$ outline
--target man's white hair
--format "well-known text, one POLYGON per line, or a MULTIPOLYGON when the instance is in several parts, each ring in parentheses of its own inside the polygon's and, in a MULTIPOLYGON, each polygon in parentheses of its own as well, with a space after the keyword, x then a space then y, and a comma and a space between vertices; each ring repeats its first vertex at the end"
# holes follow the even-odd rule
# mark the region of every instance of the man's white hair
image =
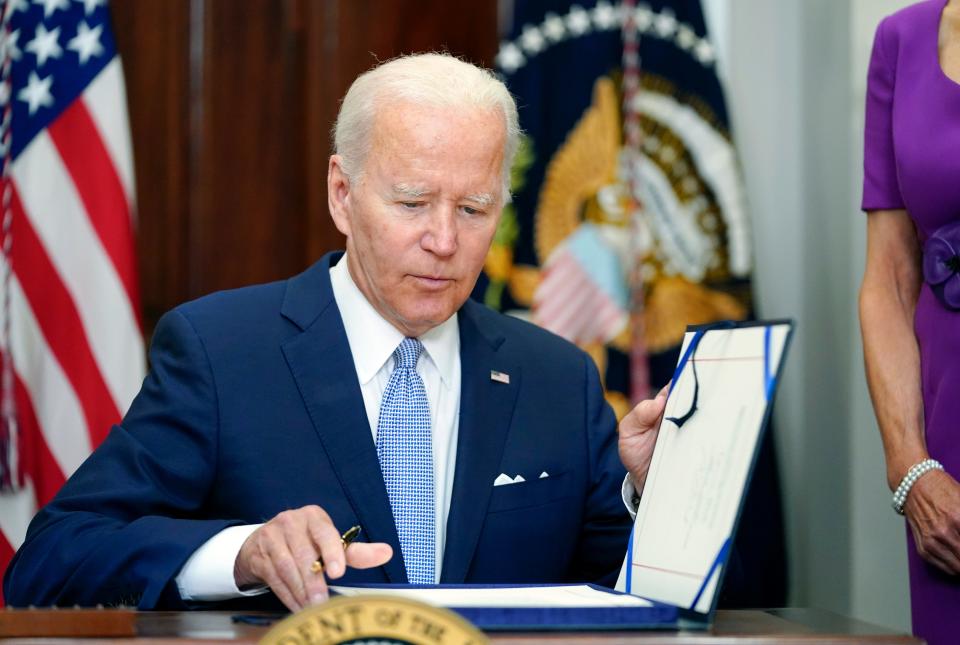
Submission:
POLYGON ((359 179, 371 146, 371 135, 377 109, 400 100, 422 105, 441 107, 471 107, 483 110, 497 110, 502 114, 506 132, 502 170, 503 182, 503 204, 509 202, 510 171, 519 143, 520 132, 516 105, 506 86, 489 71, 447 54, 426 53, 399 57, 383 63, 360 75, 352 84, 343 100, 334 129, 334 150, 342 159, 342 168, 351 181, 359 179))

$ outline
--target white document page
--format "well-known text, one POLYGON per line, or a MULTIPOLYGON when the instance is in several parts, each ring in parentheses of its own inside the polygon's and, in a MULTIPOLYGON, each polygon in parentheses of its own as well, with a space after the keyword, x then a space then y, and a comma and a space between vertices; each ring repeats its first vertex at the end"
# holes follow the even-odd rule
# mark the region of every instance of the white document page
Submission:
POLYGON ((347 596, 372 595, 401 597, 443 607, 540 608, 626 607, 648 607, 653 605, 648 601, 631 595, 615 594, 597 590, 585 585, 548 585, 529 587, 488 587, 466 588, 448 587, 430 588, 408 587, 366 587, 330 586, 333 592, 347 596))
MULTIPOLYGON (((629 593, 701 612, 710 610, 721 568, 714 564, 731 535, 741 501, 781 359, 791 327, 786 324, 711 330, 705 332, 678 376, 669 397, 634 526, 633 539, 621 579, 629 593), (667 418, 682 418, 690 411, 696 389, 696 410, 679 426, 667 418)), ((688 331, 680 354, 681 358, 696 335, 688 331)))

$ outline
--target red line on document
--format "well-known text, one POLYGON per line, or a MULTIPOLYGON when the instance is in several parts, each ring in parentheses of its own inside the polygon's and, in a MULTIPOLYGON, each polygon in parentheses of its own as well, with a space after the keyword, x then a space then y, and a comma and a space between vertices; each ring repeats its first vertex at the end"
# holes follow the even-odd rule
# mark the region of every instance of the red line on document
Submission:
POLYGON ((724 362, 747 361, 760 361, 764 360, 764 356, 758 356, 754 357, 734 357, 712 358, 708 357, 700 358, 695 357, 688 360, 692 362, 724 362))
POLYGON ((632 566, 636 567, 659 571, 691 578, 702 581, 703 575, 663 568, 634 562, 632 566))

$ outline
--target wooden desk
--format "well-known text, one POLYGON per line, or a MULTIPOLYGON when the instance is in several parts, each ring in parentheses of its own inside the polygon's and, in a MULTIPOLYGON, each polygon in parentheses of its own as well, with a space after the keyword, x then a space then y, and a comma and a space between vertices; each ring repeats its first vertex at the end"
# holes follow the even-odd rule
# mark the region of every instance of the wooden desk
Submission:
MULTIPOLYGON (((541 642, 562 645, 586 643, 617 645, 664 643, 680 645, 755 645, 761 643, 778 643, 812 645, 834 645, 860 643, 872 645, 921 644, 918 639, 821 610, 787 608, 761 611, 757 610, 719 611, 714 626, 707 632, 595 632, 573 633, 494 633, 489 635, 495 644, 530 645, 541 642)), ((65 610, 47 611, 25 610, 0 610, 0 637, 7 643, 27 644, 76 641, 81 634, 100 634, 93 640, 112 643, 163 644, 203 643, 213 641, 256 643, 269 627, 235 623, 232 612, 139 612, 120 610, 65 610), (12 637, 15 627, 29 626, 29 637, 21 628, 19 637, 12 637)))

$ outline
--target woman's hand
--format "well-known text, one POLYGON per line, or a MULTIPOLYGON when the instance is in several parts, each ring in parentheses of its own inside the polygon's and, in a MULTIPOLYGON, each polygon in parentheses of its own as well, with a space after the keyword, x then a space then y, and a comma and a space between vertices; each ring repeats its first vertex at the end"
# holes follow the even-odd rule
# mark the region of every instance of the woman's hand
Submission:
POLYGON ((960 484, 946 472, 939 470, 932 470, 918 479, 911 489, 904 505, 904 511, 913 535, 918 552, 923 558, 945 572, 952 575, 960 575, 960 484))

